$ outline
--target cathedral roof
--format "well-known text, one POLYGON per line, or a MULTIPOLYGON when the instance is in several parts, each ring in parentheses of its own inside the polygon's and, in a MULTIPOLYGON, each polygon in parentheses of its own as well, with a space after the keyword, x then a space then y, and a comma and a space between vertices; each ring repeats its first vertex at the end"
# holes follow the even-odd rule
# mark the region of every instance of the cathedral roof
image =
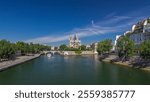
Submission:
POLYGON ((76 34, 74 36, 74 40, 78 40, 78 38, 76 34))

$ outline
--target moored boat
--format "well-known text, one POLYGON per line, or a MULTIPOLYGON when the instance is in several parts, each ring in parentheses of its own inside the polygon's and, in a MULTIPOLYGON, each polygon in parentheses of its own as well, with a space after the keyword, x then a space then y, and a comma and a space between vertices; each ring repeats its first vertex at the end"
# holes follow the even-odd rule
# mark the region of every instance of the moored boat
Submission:
POLYGON ((52 55, 51 54, 47 54, 47 56, 49 59, 52 55))

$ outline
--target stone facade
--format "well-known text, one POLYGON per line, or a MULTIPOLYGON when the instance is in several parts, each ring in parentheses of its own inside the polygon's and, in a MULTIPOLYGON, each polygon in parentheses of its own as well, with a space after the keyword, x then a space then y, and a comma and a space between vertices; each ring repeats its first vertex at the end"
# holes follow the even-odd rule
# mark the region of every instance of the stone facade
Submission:
POLYGON ((81 46, 81 42, 76 34, 75 36, 74 34, 74 39, 71 35, 69 38, 69 47, 72 48, 79 48, 81 46))
POLYGON ((117 36, 119 35, 116 36, 115 45, 116 45, 118 39, 120 39, 124 36, 129 36, 129 38, 133 40, 136 46, 138 46, 144 41, 150 40, 150 18, 147 19, 142 21, 137 23, 138 24, 133 25, 131 31, 126 31, 124 34, 124 35, 119 36, 121 35, 117 36))
POLYGON ((91 46, 93 50, 94 53, 97 54, 98 54, 97 50, 98 44, 99 43, 95 42, 91 44, 91 46))
MULTIPOLYGON (((131 31, 127 31, 123 34, 125 35, 118 36, 117 34, 115 44, 114 46, 115 46, 118 40, 121 40, 124 36, 128 36, 131 40, 133 40, 135 44, 135 48, 137 49, 137 53, 138 53, 139 45, 144 41, 150 40, 150 18, 147 19, 142 21, 137 23, 138 24, 133 25, 131 29, 131 31)), ((116 52, 116 48, 114 47, 114 48, 116 52)))
POLYGON ((82 53, 80 54, 75 53, 75 51, 64 51, 60 54, 63 55, 92 55, 96 54, 92 51, 82 51, 82 53))
POLYGON ((137 23, 138 24, 136 24, 132 26, 132 30, 131 31, 127 31, 124 35, 128 35, 130 38, 131 39, 136 43, 134 44, 138 46, 139 45, 144 41, 150 40, 150 18, 147 19, 142 21, 137 23))
POLYGON ((116 49, 118 39, 122 36, 120 35, 116 35, 116 40, 115 38, 114 44, 112 50, 113 51, 117 50, 116 49))

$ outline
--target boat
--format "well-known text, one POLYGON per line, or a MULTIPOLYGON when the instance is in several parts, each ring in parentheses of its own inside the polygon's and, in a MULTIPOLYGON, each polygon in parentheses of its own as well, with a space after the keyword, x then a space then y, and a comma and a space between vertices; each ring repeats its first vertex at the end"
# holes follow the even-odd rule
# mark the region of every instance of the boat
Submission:
POLYGON ((51 54, 47 54, 47 56, 49 59, 52 55, 51 54))
POLYGON ((65 55, 69 55, 69 53, 65 51, 64 54, 65 55))

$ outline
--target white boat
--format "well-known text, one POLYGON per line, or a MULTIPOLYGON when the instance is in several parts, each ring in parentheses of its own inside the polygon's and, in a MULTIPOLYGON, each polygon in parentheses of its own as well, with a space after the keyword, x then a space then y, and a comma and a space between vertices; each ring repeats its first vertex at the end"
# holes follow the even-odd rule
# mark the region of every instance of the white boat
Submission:
POLYGON ((52 55, 51 54, 47 54, 47 56, 49 59, 52 55))
POLYGON ((64 54, 65 55, 69 55, 69 53, 65 51, 64 54))

